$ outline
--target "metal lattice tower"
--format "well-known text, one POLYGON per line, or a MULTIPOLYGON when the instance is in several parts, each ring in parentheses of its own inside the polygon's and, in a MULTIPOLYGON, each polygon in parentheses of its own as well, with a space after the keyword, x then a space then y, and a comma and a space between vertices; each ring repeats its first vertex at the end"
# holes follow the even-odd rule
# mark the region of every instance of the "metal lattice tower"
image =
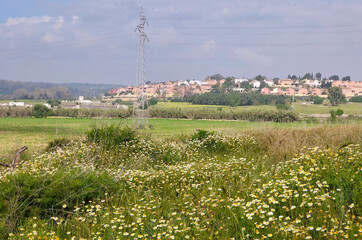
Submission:
POLYGON ((149 26, 144 14, 141 6, 140 15, 140 22, 134 31, 138 31, 139 35, 138 59, 137 65, 136 84, 136 99, 133 105, 133 125, 140 127, 144 127, 148 125, 149 112, 148 105, 148 100, 146 94, 146 87, 145 64, 145 45, 146 39, 149 43, 149 40, 144 30, 145 25, 149 26))

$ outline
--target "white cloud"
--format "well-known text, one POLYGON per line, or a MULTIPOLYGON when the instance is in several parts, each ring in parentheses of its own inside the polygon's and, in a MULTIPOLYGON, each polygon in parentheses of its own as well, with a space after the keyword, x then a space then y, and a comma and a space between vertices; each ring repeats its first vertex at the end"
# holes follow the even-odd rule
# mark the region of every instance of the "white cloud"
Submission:
POLYGON ((49 16, 45 15, 46 16, 36 17, 38 16, 30 17, 26 17, 12 18, 8 18, 7 21, 4 25, 6 27, 14 26, 19 25, 25 25, 30 26, 43 23, 47 23, 51 21, 53 18, 49 16))

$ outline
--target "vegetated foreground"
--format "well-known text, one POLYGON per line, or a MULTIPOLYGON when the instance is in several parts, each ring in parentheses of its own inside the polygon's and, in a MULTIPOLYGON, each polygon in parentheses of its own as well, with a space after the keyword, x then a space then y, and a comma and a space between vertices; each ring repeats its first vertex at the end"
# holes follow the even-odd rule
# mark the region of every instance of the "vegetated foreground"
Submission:
POLYGON ((358 239, 362 236, 362 186, 362 147, 358 144, 347 144, 338 148, 306 148, 295 158, 275 162, 269 150, 255 137, 248 135, 222 135, 200 130, 190 138, 177 141, 157 142, 138 138, 135 131, 127 127, 120 130, 114 127, 96 128, 88 133, 88 141, 54 141, 47 152, 22 162, 14 170, 0 169, 0 238, 5 239, 201 239, 358 239))

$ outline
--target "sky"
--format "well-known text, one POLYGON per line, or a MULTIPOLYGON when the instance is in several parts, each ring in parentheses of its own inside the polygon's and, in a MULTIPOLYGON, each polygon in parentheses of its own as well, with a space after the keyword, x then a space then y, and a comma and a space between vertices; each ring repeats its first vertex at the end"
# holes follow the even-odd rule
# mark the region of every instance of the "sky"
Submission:
POLYGON ((192 79, 201 80, 210 75, 218 73, 226 77, 230 76, 252 78, 260 74, 272 78, 286 78, 288 74, 303 75, 308 72, 316 73, 321 72, 324 78, 336 74, 341 77, 349 75, 353 81, 362 81, 362 0, 331 0, 327 1, 309 0, 172 0, 145 0, 141 1, 121 0, 0 0, 0 79, 19 81, 66 83, 105 83, 125 85, 134 85, 136 80, 138 35, 135 29, 139 21, 139 11, 142 6, 149 25, 144 29, 149 39, 145 47, 146 80, 153 82, 160 82, 192 79))

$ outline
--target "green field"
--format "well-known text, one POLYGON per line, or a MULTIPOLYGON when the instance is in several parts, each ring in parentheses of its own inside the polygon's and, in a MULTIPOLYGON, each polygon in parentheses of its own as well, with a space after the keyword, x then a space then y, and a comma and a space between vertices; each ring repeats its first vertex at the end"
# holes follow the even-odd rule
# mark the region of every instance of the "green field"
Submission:
MULTIPOLYGON (((0 118, 0 155, 15 151, 19 146, 27 145, 31 153, 40 150, 46 146, 49 141, 58 138, 78 138, 83 137, 86 131, 91 129, 95 125, 121 124, 121 126, 132 125, 132 120, 128 119, 85 119, 63 118, 45 118, 41 119, 33 118, 0 118)), ((165 119, 150 119, 149 122, 152 128, 142 131, 146 135, 151 135, 151 138, 160 139, 185 134, 191 134, 197 129, 206 129, 212 131, 230 133, 240 133, 251 129, 290 128, 302 128, 308 126, 314 126, 317 124, 295 123, 254 122, 240 121, 223 121, 201 120, 187 120, 165 119)))
MULTIPOLYGON (((361 124, 331 124, 307 125, 303 123, 282 124, 227 121, 204 121, 152 119, 153 128, 139 135, 133 129, 110 132, 113 134, 100 134, 100 138, 91 137, 85 141, 74 141, 34 155, 23 155, 19 164, 13 169, 0 166, 0 239, 22 240, 31 239, 224 239, 360 239, 362 226, 362 171, 361 124), (195 132, 195 127, 229 133, 195 132), (113 142, 110 136, 129 136, 113 142), (189 133, 195 134, 176 138, 171 136, 189 133)), ((123 125, 130 124, 130 120, 60 119, 8 119, 1 119, 2 146, 10 146, 14 140, 38 150, 51 139, 62 136, 74 138, 82 137, 85 131, 95 124, 119 123, 123 125)), ((2 163, 8 163, 12 160, 0 159, 2 163)), ((98 129, 99 133, 110 128, 98 129)))
MULTIPOLYGON (((301 114, 329 114, 331 110, 342 109, 345 114, 357 114, 362 115, 362 103, 355 103, 341 104, 337 106, 310 105, 306 106, 296 102, 295 106, 295 111, 301 114)), ((180 102, 160 102, 153 107, 168 108, 217 108, 230 109, 234 109, 228 106, 206 105, 194 105, 190 103, 180 102)), ((275 106, 265 105, 261 105, 259 106, 244 106, 236 107, 236 109, 253 110, 275 110, 276 108, 275 106)))

